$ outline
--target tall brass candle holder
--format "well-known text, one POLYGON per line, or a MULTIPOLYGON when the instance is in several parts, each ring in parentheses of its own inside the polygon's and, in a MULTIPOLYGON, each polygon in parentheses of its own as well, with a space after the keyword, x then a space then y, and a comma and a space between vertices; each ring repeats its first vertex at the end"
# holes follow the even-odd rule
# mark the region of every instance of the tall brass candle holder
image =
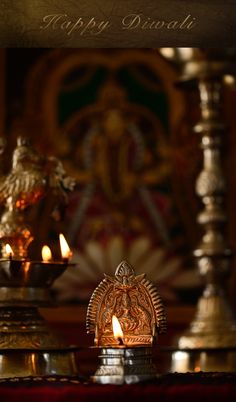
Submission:
POLYGON ((92 378, 94 382, 104 384, 130 384, 153 379, 157 377, 156 369, 152 361, 152 346, 158 335, 166 330, 166 318, 163 306, 159 295, 156 288, 145 278, 145 274, 135 276, 134 270, 127 262, 123 261, 117 268, 115 274, 115 279, 105 274, 105 278, 95 290, 92 296, 88 307, 86 324, 88 333, 95 333, 95 344, 99 349, 99 367, 92 378))
POLYGON ((5 207, 0 224, 0 238, 2 249, 2 258, 0 262, 0 377, 42 376, 55 374, 60 375, 73 375, 77 373, 74 350, 65 343, 54 333, 48 327, 45 321, 39 313, 38 307, 52 305, 49 291, 53 281, 63 273, 68 266, 69 250, 64 247, 61 253, 65 253, 62 261, 53 261, 49 248, 44 249, 44 261, 31 261, 28 256, 28 246, 33 239, 33 235, 30 226, 25 223, 26 212, 40 200, 51 189, 60 201, 65 200, 66 192, 74 187, 73 180, 66 176, 61 163, 54 158, 43 158, 32 148, 27 140, 23 138, 18 138, 16 150, 14 150, 12 168, 9 174, 1 179, 0 186, 0 200, 5 207))
POLYGON ((176 350, 172 356, 172 371, 236 371, 236 321, 226 293, 226 280, 229 276, 232 252, 227 243, 224 229, 227 219, 225 204, 226 183, 221 164, 221 153, 222 141, 227 132, 222 117, 222 95, 224 84, 234 82, 234 76, 236 72, 236 49, 211 49, 177 48, 164 48, 160 50, 162 55, 180 67, 181 73, 180 85, 186 89, 191 81, 198 88, 200 99, 201 121, 194 127, 194 131, 202 135, 201 147, 203 151, 203 168, 198 177, 196 184, 196 193, 201 199, 204 206, 197 219, 199 224, 203 227, 204 233, 200 243, 194 252, 200 274, 205 278, 206 286, 198 302, 196 314, 187 331, 179 337, 176 350))

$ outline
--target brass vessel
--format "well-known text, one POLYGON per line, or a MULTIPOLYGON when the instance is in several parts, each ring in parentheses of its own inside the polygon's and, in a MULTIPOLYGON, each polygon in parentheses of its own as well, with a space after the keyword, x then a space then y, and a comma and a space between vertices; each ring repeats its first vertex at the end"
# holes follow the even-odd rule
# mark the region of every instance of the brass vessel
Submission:
POLYGON ((51 189, 57 193, 60 200, 64 197, 64 192, 70 188, 73 181, 65 183, 66 175, 59 162, 50 158, 43 158, 34 150, 26 139, 19 138, 13 156, 12 169, 6 177, 1 178, 0 187, 0 200, 5 207, 0 224, 0 238, 2 246, 2 258, 0 262, 0 378, 7 377, 41 376, 48 375, 74 375, 78 373, 75 356, 75 348, 69 346, 48 327, 43 317, 39 314, 38 307, 53 305, 50 295, 50 286, 68 267, 68 261, 31 261, 28 256, 28 246, 34 237, 31 228, 26 222, 26 211, 35 204, 51 189), (54 164, 53 169, 47 165, 53 160, 54 164), (10 246, 11 253, 7 248, 7 242, 10 246))
POLYGON ((49 306, 53 303, 50 299, 49 288, 53 281, 66 269, 68 264, 60 263, 54 263, 34 262, 21 260, 0 260, 0 358, 0 378, 8 377, 39 376, 56 374, 67 375, 74 375, 78 373, 75 357, 75 348, 70 347, 55 333, 48 327, 45 321, 38 311, 38 306, 49 306))
POLYGON ((227 243, 225 232, 225 226, 227 219, 225 204, 226 183, 222 168, 221 157, 222 142, 226 134, 225 124, 222 120, 222 94, 225 83, 233 83, 236 70, 236 49, 207 49, 183 48, 164 48, 159 50, 163 56, 175 63, 180 70, 180 84, 183 89, 187 88, 190 82, 198 89, 200 100, 201 119, 194 129, 196 133, 201 135, 201 147, 203 151, 203 168, 196 181, 196 193, 201 199, 204 207, 197 217, 198 222, 202 227, 204 232, 200 243, 194 251, 200 274, 205 278, 206 286, 198 302, 195 317, 187 331, 179 337, 177 344, 178 350, 172 353, 172 371, 232 371, 236 370, 236 321, 226 291, 226 280, 230 273, 232 252, 227 243))

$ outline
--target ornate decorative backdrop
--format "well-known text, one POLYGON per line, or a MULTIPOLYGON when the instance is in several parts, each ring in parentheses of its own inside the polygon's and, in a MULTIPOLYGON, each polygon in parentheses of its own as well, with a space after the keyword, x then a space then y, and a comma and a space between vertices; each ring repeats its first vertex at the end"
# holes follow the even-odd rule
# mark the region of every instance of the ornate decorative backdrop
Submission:
MULTIPOLYGON (((70 269, 55 286, 62 300, 82 300, 88 297, 104 271, 112 273, 119 262, 125 258, 135 265, 136 272, 146 272, 150 279, 158 282, 163 297, 171 302, 192 295, 199 281, 189 258, 190 252, 197 239, 195 220, 197 206, 194 194, 193 181, 199 166, 198 139, 191 132, 192 121, 195 117, 194 107, 186 108, 187 101, 194 104, 196 100, 190 95, 187 100, 174 86, 176 72, 154 50, 89 50, 57 49, 38 52, 27 62, 21 77, 23 84, 20 97, 18 92, 18 113, 9 120, 10 142, 21 132, 31 136, 34 144, 44 152, 55 154, 62 159, 69 173, 78 179, 77 191, 71 198, 63 230, 73 248, 75 260, 79 262, 78 267, 70 269), (193 117, 188 111, 193 109, 193 117)), ((46 238, 52 243, 56 231, 46 214, 45 208, 41 210, 40 223, 37 227, 37 238, 39 242, 46 238)))

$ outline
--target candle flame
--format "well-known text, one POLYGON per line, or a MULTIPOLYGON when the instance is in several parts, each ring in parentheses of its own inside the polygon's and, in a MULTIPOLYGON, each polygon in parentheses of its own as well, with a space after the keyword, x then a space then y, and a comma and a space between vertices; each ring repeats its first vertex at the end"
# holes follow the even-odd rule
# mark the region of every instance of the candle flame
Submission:
POLYGON ((120 340, 118 339, 123 339, 123 332, 119 321, 115 315, 113 315, 112 318, 112 326, 113 330, 114 338, 120 340))
POLYGON ((60 234, 59 237, 60 242, 61 254, 63 259, 69 259, 72 255, 72 253, 66 240, 63 234, 60 234))
POLYGON ((12 249, 10 245, 8 244, 5 245, 5 250, 7 257, 12 257, 14 254, 12 249))
POLYGON ((46 245, 45 244, 42 248, 42 253, 41 251, 43 261, 46 262, 48 262, 52 260, 52 254, 50 248, 46 245))

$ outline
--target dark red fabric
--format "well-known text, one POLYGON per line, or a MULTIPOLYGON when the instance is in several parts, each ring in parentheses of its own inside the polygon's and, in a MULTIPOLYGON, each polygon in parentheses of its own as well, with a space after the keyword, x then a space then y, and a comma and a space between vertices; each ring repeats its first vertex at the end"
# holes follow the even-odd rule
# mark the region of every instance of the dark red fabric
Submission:
POLYGON ((146 402, 206 402, 210 401, 217 402, 232 402, 236 401, 236 373, 229 374, 217 373, 203 373, 189 374, 169 374, 161 377, 154 382, 130 385, 117 386, 113 385, 97 385, 90 383, 79 383, 79 378, 63 378, 59 377, 0 380, 0 402, 87 402, 146 402))
POLYGON ((201 385, 176 385, 172 386, 158 385, 142 385, 111 386, 86 386, 82 385, 74 386, 67 386, 56 388, 48 386, 42 387, 36 386, 32 388, 23 387, 21 388, 11 388, 5 387, 0 390, 0 400, 10 402, 93 402, 104 402, 108 401, 117 402, 130 402, 141 401, 152 402, 156 401, 167 402, 201 402, 212 401, 217 402, 236 401, 236 385, 201 385))

